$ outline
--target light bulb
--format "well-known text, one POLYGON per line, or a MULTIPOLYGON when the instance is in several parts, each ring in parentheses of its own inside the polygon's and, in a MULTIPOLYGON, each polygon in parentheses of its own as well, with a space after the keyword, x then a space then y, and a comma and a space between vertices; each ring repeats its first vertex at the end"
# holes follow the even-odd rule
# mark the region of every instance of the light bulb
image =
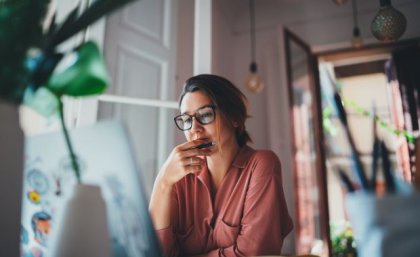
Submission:
POLYGON ((371 30, 373 34, 378 40, 383 41, 393 41, 399 39, 405 31, 407 22, 405 16, 401 12, 397 10, 391 5, 390 1, 384 1, 382 0, 380 8, 373 20, 371 24, 371 30))
POLYGON ((353 36, 352 40, 351 38, 351 43, 353 47, 358 48, 359 48, 363 45, 363 41, 361 37, 359 36, 353 36))
POLYGON ((251 91, 256 93, 261 92, 264 87, 264 85, 263 81, 260 76, 256 73, 251 71, 247 78, 246 83, 246 87, 251 91))
POLYGON ((363 44, 363 40, 361 36, 360 35, 360 31, 358 27, 355 27, 353 30, 353 36, 351 40, 351 42, 352 46, 356 48, 360 48, 363 44))
POLYGON ((261 92, 264 87, 264 84, 262 78, 258 75, 257 70, 257 65, 255 61, 252 61, 249 67, 250 68, 250 72, 247 78, 246 83, 246 87, 252 92, 256 93, 261 92))

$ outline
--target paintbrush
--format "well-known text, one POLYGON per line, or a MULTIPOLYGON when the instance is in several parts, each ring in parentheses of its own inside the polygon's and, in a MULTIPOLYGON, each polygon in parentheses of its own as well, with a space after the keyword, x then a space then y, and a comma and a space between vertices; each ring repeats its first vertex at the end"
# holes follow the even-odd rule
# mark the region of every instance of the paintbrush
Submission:
POLYGON ((371 173, 370 186, 373 191, 376 191, 376 182, 377 172, 378 158, 380 154, 380 142, 377 135, 376 114, 376 107, 374 103, 373 102, 372 111, 372 129, 373 139, 372 158, 371 173))
POLYGON ((370 183, 371 189, 374 191, 376 191, 376 185, 378 165, 378 161, 379 157, 381 154, 380 140, 376 137, 374 139, 372 154, 371 176, 370 183))
POLYGON ((334 94, 334 100, 336 107, 338 116, 344 128, 346 135, 347 138, 351 148, 351 153, 353 161, 354 168, 362 189, 367 190, 369 189, 369 184, 361 162, 357 152, 355 144, 348 125, 347 116, 346 112, 342 103, 342 101, 340 96, 336 91, 334 94))
POLYGON ((355 189, 350 179, 344 171, 340 169, 338 169, 338 174, 340 179, 345 187, 347 188, 348 192, 354 192, 355 190, 355 189))
POLYGON ((382 140, 380 144, 381 149, 382 163, 383 169, 383 173, 386 186, 386 191, 390 193, 396 192, 395 191, 396 187, 394 178, 392 172, 391 162, 389 158, 388 151, 384 142, 382 140))
POLYGON ((415 143, 415 166, 414 181, 414 185, 417 190, 420 190, 420 137, 417 137, 415 143))

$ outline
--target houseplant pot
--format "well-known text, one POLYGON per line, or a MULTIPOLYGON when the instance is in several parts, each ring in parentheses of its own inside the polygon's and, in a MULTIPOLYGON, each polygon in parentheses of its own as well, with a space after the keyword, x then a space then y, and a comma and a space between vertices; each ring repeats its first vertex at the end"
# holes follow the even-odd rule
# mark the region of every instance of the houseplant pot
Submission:
POLYGON ((356 246, 359 257, 392 257, 397 256, 412 257, 419 256, 420 248, 420 223, 417 221, 420 216, 420 193, 398 194, 387 194, 381 197, 377 197, 376 195, 362 192, 348 194, 346 201, 346 205, 356 241, 356 246))
POLYGON ((57 229, 55 237, 52 246, 51 256, 70 257, 111 257, 111 252, 110 235, 109 235, 106 210, 106 205, 101 194, 101 190, 99 186, 82 184, 76 184, 74 188, 73 195, 64 205, 62 211, 62 215, 58 216, 60 226, 57 229))
POLYGON ((20 220, 23 176, 24 144, 24 136, 20 126, 18 107, 12 103, 6 102, 0 99, 0 118, 1 122, 0 129, 0 185, 1 191, 0 196, 0 200, 2 207, 0 223, 0 247, 2 256, 20 256, 20 220))

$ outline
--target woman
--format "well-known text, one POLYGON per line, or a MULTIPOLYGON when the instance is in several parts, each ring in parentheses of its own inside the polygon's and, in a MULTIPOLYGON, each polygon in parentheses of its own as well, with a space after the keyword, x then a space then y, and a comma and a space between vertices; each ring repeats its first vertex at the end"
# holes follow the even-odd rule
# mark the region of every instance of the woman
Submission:
POLYGON ((184 256, 244 256, 280 254, 283 240, 293 227, 286 205, 282 186, 280 161, 273 152, 264 150, 255 150, 245 144, 251 140, 245 128, 245 121, 247 117, 246 98, 230 81, 216 75, 198 75, 187 80, 179 100, 181 114, 174 118, 177 127, 184 132, 187 142, 175 147, 158 174, 151 197, 150 210, 154 225, 162 245, 166 257, 184 256), (207 143, 207 147, 202 148, 198 146, 207 143))

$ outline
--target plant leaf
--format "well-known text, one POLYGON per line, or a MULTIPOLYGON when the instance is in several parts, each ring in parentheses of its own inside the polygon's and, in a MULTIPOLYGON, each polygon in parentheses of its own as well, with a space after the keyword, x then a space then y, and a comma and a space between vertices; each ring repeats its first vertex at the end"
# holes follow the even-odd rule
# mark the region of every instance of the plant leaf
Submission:
POLYGON ((52 92, 59 97, 63 95, 76 97, 93 95, 102 93, 106 88, 109 83, 109 78, 106 71, 105 62, 101 53, 97 45, 93 42, 89 41, 80 46, 75 52, 67 56, 69 59, 64 58, 61 66, 59 65, 47 82, 46 87, 52 92))
POLYGON ((47 37, 51 36, 55 32, 57 28, 56 19, 56 11, 53 16, 47 32, 46 35, 47 37))
POLYGON ((67 17, 62 24, 61 24, 59 29, 57 30, 59 31, 63 30, 64 31, 71 27, 72 25, 75 21, 76 20, 79 13, 79 5, 77 5, 68 15, 67 17))
POLYGON ((47 45, 47 49, 52 49, 59 44, 63 42, 69 38, 85 28, 105 15, 119 8, 126 4, 136 0, 97 0, 84 11, 79 17, 79 18, 70 24, 62 27, 51 37, 49 42, 47 45))

